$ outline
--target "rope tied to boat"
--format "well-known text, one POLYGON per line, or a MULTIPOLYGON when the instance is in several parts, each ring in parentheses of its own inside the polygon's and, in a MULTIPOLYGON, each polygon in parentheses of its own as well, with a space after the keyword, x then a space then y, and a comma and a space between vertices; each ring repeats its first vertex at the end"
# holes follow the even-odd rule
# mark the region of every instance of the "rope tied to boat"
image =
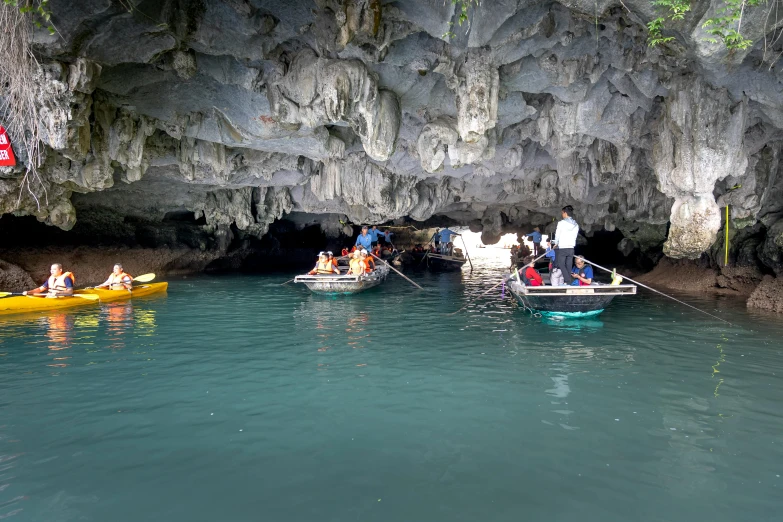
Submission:
MULTIPOLYGON (((732 326, 736 326, 734 324, 715 315, 709 313, 674 297, 666 294, 628 277, 615 271, 614 273, 635 284, 673 300, 681 304, 732 326)), ((587 263, 609 273, 613 273, 613 271, 586 259, 581 258, 587 263)))

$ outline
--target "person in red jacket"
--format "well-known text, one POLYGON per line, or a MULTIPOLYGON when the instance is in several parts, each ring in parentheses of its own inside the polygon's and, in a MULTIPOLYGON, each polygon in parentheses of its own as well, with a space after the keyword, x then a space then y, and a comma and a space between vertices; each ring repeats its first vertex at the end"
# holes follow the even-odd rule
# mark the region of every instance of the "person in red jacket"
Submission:
POLYGON ((533 266, 526 266, 533 261, 533 256, 526 256, 523 261, 526 267, 520 270, 521 274, 526 285, 533 286, 543 286, 544 284, 542 279, 538 271, 533 268, 533 266))

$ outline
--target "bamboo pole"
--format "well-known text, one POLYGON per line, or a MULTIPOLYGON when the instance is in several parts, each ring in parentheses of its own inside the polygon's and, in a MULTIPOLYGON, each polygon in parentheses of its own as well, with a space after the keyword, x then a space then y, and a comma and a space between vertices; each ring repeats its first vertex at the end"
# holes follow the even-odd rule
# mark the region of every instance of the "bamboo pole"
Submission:
POLYGON ((465 253, 468 260, 470 264, 472 271, 473 267, 472 262, 469 256, 465 240, 464 241, 464 237, 461 233, 460 236, 463 242, 463 246, 465 247, 465 253))
MULTIPOLYGON (((505 276, 501 281, 483 293, 476 297, 476 299, 482 297, 496 288, 508 280, 505 276)), ((529 263, 518 269, 521 270, 534 265, 536 261, 544 257, 547 254, 542 254, 542 255, 534 259, 529 263)), ((454 312, 445 315, 454 315, 458 313, 468 307, 471 304, 469 303, 458 310, 454 312)), ((515 272, 518 278, 518 270, 515 270, 515 272)), ((513 277, 512 275, 508 278, 513 277)))
POLYGON ((386 264, 388 267, 402 277, 415 286, 420 289, 424 289, 421 286, 411 280, 393 267, 386 261, 378 257, 371 253, 370 254, 371 256, 386 264))

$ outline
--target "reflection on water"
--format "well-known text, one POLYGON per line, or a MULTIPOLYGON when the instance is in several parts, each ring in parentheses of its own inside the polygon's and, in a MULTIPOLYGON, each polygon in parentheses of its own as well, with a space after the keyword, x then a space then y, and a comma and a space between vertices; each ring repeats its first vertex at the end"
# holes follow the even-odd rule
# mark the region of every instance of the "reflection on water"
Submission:
POLYGON ((66 361, 71 358, 61 352, 71 348, 74 317, 66 313, 55 313, 42 320, 46 337, 49 343, 48 348, 52 357, 52 362, 47 366, 51 367, 62 368, 67 367, 66 361))
POLYGON ((129 300, 124 302, 108 303, 102 307, 102 315, 101 319, 105 321, 107 338, 109 342, 108 347, 111 350, 122 350, 125 346, 125 336, 133 327, 133 306, 129 300))
MULTIPOLYGON (((538 320, 544 325, 554 327, 559 330, 567 331, 584 332, 592 332, 600 329, 605 325, 599 318, 583 318, 579 319, 553 315, 548 316, 543 316, 538 320)), ((523 310, 519 311, 523 313, 527 313, 523 310)))

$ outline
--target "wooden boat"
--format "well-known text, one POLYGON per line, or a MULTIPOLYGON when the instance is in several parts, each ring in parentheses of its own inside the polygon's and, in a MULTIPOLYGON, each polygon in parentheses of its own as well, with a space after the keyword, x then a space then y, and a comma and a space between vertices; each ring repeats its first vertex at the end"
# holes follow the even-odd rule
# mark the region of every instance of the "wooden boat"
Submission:
POLYGON ((507 287, 523 307, 543 315, 553 315, 569 317, 588 317, 600 314, 616 296, 631 295, 636 295, 636 285, 630 284, 611 285, 595 284, 587 286, 527 286, 520 282, 513 279, 507 282, 507 287))
POLYGON ((100 300, 91 300, 78 297, 63 296, 51 298, 45 297, 23 296, 0 298, 0 315, 56 310, 80 306, 95 305, 100 300))
POLYGON ((454 255, 450 256, 429 252, 427 252, 424 257, 424 262, 429 269, 435 271, 460 271, 465 263, 467 262, 467 258, 461 255, 457 256, 454 255))
POLYGON ((379 285, 385 280, 388 275, 390 270, 388 266, 384 263, 379 262, 375 270, 371 273, 358 276, 350 275, 305 275, 295 276, 294 283, 304 283, 313 293, 328 294, 351 294, 360 292, 379 285))
POLYGON ((131 292, 124 290, 113 290, 102 288, 99 289, 95 288, 78 290, 74 293, 81 294, 97 294, 102 302, 108 302, 128 299, 146 296, 166 292, 168 286, 168 282, 156 282, 158 283, 138 284, 133 286, 131 292))

